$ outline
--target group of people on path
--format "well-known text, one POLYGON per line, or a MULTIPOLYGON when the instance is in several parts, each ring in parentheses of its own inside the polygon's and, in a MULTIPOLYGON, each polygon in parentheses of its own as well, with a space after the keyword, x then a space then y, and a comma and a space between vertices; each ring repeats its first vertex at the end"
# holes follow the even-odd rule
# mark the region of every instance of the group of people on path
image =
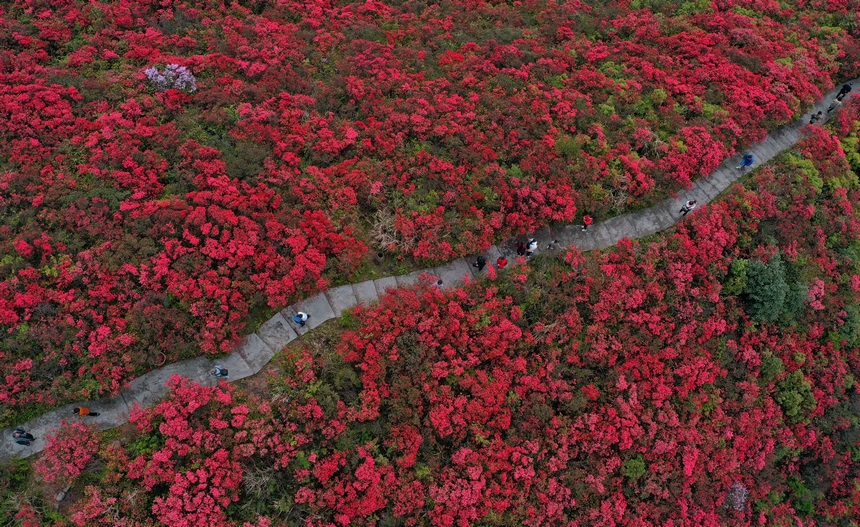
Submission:
MULTIPOLYGON (((538 251, 538 243, 536 238, 530 238, 527 243, 517 242, 515 246, 517 256, 524 256, 529 259, 538 251)), ((25 446, 30 446, 35 437, 22 428, 16 428, 12 433, 12 438, 15 443, 25 446)), ((848 83, 842 86, 836 97, 827 110, 828 114, 841 105, 844 99, 852 90, 852 84, 848 83)), ((92 412, 88 407, 78 406, 73 409, 73 415, 94 417, 99 416, 99 412, 92 412)), ((209 374, 216 378, 229 378, 229 370, 217 364, 209 374)), ((743 169, 751 167, 755 160, 753 153, 746 153, 736 169, 743 169)), ((300 311, 293 317, 293 321, 303 328, 311 315, 300 311)), ((695 200, 688 200, 679 211, 684 216, 696 208, 699 203, 695 200)), ((488 262, 484 256, 478 256, 472 266, 481 271, 485 268, 488 262)), ((593 217, 586 212, 583 216, 582 232, 586 232, 589 226, 593 223, 593 217)), ((499 256, 495 263, 497 269, 502 270, 509 264, 505 256, 499 256)), ((815 124, 823 118, 823 111, 811 114, 809 124, 815 124)), ((561 245, 558 240, 554 240, 547 245, 548 250, 560 249, 561 245)), ((433 286, 443 289, 443 281, 439 279, 433 286)))
POLYGON ((843 100, 852 90, 852 84, 849 83, 842 86, 836 97, 827 110, 828 114, 843 104, 843 100))
MULTIPOLYGON (((36 438, 24 429, 19 427, 19 428, 14 429, 11 435, 14 442, 17 444, 24 446, 30 446, 36 438)), ((100 415, 100 413, 91 411, 88 407, 82 406, 77 406, 73 408, 72 413, 75 415, 83 417, 84 416, 95 417, 100 415)))
MULTIPOLYGON (((476 261, 471 265, 481 272, 486 266, 488 262, 485 257, 482 255, 477 257, 476 261)), ((508 260, 504 256, 500 256, 495 263, 497 269, 500 270, 504 269, 508 265, 508 260)), ((437 285, 441 288, 442 281, 440 279, 437 285)))
MULTIPOLYGON (((210 372, 210 376, 214 377, 217 379, 229 379, 229 370, 226 368, 215 364, 214 368, 210 372)), ((292 317, 293 322, 297 324, 301 327, 305 326, 310 316, 307 312, 300 311, 292 317)), ((440 287, 442 282, 440 279, 436 285, 440 287)))
MULTIPOLYGON (((537 251, 538 247, 538 241, 534 238, 530 238, 527 243, 520 241, 515 244, 516 256, 524 256, 528 259, 532 257, 537 251)), ((698 206, 697 200, 688 200, 682 207, 679 212, 685 216, 698 206)), ((481 254, 471 265, 479 271, 482 271, 488 263, 485 257, 481 254)), ((581 230, 585 233, 594 220, 590 214, 586 213, 583 216, 581 230)), ((746 154, 743 158, 739 168, 752 166, 755 157, 751 154, 746 154)), ((503 255, 496 260, 496 268, 501 271, 509 262, 503 255)), ((554 240, 547 245, 548 250, 560 249, 561 245, 558 240, 554 240)), ((441 289, 443 280, 439 280, 435 285, 441 289)))
MULTIPOLYGON (((827 113, 829 114, 843 104, 844 99, 852 90, 852 84, 848 83, 843 85, 840 89, 835 98, 827 109, 827 113)), ((824 115, 823 111, 818 111, 810 116, 809 124, 812 125, 823 119, 824 115)))
MULTIPOLYGON (((515 247, 516 255, 525 257, 529 260, 538 250, 539 244, 536 238, 531 238, 524 242, 516 242, 515 247)), ((486 258, 480 254, 471 265, 479 271, 482 271, 488 263, 486 258)), ((495 265, 497 270, 502 270, 509 264, 508 260, 504 255, 497 258, 495 265)), ((548 250, 556 250, 562 248, 560 243, 557 239, 549 242, 546 248, 548 250)), ((442 287, 442 280, 439 280, 435 285, 440 288, 442 287)), ((586 215, 588 225, 592 222, 590 216, 586 215)), ((588 226, 586 225, 583 230, 588 226)))

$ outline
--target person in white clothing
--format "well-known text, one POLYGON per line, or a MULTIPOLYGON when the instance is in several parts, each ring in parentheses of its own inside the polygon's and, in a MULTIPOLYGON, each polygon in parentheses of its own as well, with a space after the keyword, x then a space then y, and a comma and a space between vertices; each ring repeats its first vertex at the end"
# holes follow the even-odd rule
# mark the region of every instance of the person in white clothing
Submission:
POLYGON ((695 200, 688 200, 684 205, 679 212, 682 212, 684 216, 691 211, 697 206, 697 201, 695 200))
POLYGON ((526 257, 529 258, 537 251, 538 247, 538 243, 536 239, 535 238, 531 238, 528 244, 526 253, 526 257))

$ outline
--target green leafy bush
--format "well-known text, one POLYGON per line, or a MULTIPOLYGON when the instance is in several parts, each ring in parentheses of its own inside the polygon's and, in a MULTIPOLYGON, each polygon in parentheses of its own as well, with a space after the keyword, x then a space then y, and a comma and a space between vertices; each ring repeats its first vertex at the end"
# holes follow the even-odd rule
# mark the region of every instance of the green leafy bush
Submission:
POLYGON ((766 264, 758 260, 751 261, 747 266, 744 294, 746 299, 748 312, 753 319, 760 322, 775 322, 782 314, 786 298, 791 290, 785 280, 785 268, 781 258, 778 254, 769 260, 766 264))
POLYGON ((637 454, 636 456, 625 461, 621 469, 622 474, 632 481, 635 481, 645 474, 646 468, 642 454, 637 454))
POLYGON ((576 139, 568 135, 561 135, 555 141, 555 148, 558 153, 568 159, 579 153, 581 145, 576 139))
POLYGON ((723 285, 724 292, 730 295, 741 295, 744 291, 746 287, 747 265, 748 267, 749 260, 739 258, 732 261, 728 277, 726 281, 723 285))
POLYGON ((768 382, 778 377, 784 370, 784 364, 782 360, 771 352, 764 352, 760 367, 760 377, 764 382, 768 382))
POLYGON ((796 282, 789 285, 789 289, 782 307, 782 318, 785 323, 794 323, 802 315, 806 308, 809 291, 808 285, 796 282))
POLYGON ((860 337, 860 311, 856 305, 849 305, 845 307, 844 324, 838 328, 838 336, 843 340, 845 340, 848 346, 854 346, 858 341, 858 337, 860 337))
POLYGON ((805 416, 805 412, 816 408, 817 402, 813 394, 810 382, 805 379, 802 370, 797 370, 787 375, 784 379, 777 384, 776 399, 782 408, 785 414, 791 421, 796 422, 802 421, 805 416))

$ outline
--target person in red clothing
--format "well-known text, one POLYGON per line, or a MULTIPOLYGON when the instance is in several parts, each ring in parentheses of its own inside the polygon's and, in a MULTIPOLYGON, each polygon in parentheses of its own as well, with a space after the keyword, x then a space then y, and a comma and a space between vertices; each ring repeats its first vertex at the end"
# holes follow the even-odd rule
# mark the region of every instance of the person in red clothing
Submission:
POLYGON ((88 415, 94 417, 100 415, 98 412, 92 412, 86 407, 79 406, 73 409, 73 413, 80 416, 86 416, 88 415))
POLYGON ((583 217, 583 223, 582 232, 587 231, 588 226, 592 224, 593 223, 593 219, 590 215, 586 213, 583 217))
POLYGON ((497 259, 496 263, 497 269, 500 270, 504 269, 508 263, 507 259, 503 256, 501 256, 497 259))

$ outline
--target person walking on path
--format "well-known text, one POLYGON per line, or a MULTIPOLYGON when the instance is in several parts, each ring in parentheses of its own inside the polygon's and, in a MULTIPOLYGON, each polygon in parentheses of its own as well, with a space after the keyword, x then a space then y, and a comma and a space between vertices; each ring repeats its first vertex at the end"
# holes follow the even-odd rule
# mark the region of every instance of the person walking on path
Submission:
POLYGON ((486 258, 483 257, 485 256, 478 256, 476 260, 472 265, 479 271, 482 271, 486 265, 486 258))
POLYGON ((12 433, 12 437, 15 442, 20 445, 26 446, 30 446, 32 441, 36 438, 21 428, 16 428, 12 433))
POLYGON ((688 200, 682 207, 679 212, 683 213, 684 217, 685 216, 697 206, 697 201, 695 200, 688 200))
POLYGON ((526 254, 525 254, 527 258, 531 258, 537 250, 538 248, 538 243, 535 238, 531 238, 528 245, 527 249, 526 254))
POLYGON ((827 111, 828 114, 832 112, 834 109, 838 109, 843 103, 841 99, 840 98, 836 98, 831 104, 828 108, 827 111))
POLYGON ((526 253, 526 248, 525 244, 521 242, 517 242, 515 246, 517 256, 524 256, 526 253))
POLYGON ((73 409, 73 414, 81 416, 88 416, 95 417, 101 414, 97 412, 91 412, 88 407, 78 406, 73 409))
POLYGON ((841 88, 836 97, 838 100, 842 100, 846 95, 852 91, 852 84, 844 84, 841 88))
POLYGON ((748 153, 744 155, 740 164, 736 169, 742 169, 747 168, 752 166, 754 162, 754 157, 752 153, 748 153))
POLYGON ((554 240, 548 244, 547 249, 550 250, 555 250, 560 248, 560 244, 558 240, 554 240))
POLYGON ((505 268, 508 263, 508 261, 504 256, 500 256, 496 261, 496 265, 498 270, 501 270, 505 268))
POLYGON ((216 365, 210 373, 211 376, 218 378, 229 378, 229 373, 227 369, 220 366, 216 365))
POLYGON ((299 311, 293 318, 293 321, 303 327, 304 327, 309 317, 307 313, 299 311))
POLYGON ((823 111, 819 111, 816 113, 811 115, 809 125, 814 124, 818 121, 822 119, 823 115, 823 111))
POLYGON ((441 290, 443 289, 443 281, 440 277, 434 284, 434 288, 435 287, 441 290))
POLYGON ((593 223, 593 219, 590 215, 586 213, 583 217, 583 223, 582 230, 583 232, 587 231, 588 226, 589 226, 593 223))

